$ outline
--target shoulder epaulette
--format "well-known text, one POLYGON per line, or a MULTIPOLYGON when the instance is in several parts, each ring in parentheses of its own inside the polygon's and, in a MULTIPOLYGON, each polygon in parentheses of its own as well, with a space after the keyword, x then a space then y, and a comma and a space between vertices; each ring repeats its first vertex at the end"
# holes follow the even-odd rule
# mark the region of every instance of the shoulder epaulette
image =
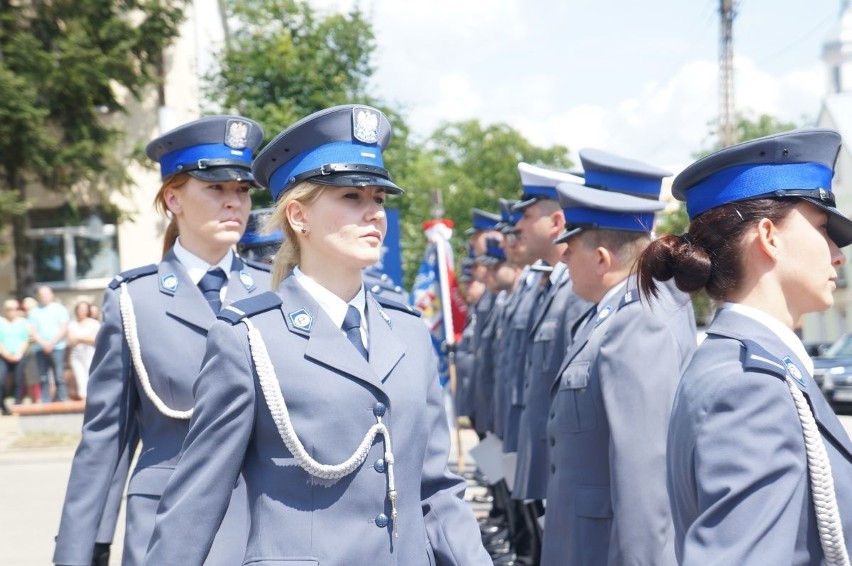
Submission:
POLYGON ((639 300, 639 294, 638 290, 634 289, 629 289, 624 295, 620 301, 618 307, 619 311, 623 307, 639 300))
POLYGON ((259 261, 241 258, 244 264, 249 266, 255 269, 266 272, 271 272, 272 265, 268 263, 264 262, 259 262, 259 261))
POLYGON ((249 297, 235 302, 222 309, 217 315, 219 319, 234 324, 239 323, 243 318, 253 316, 279 307, 282 303, 281 298, 273 292, 269 291, 255 296, 249 297))
POLYGON ((122 282, 129 282, 137 278, 157 273, 158 271, 158 264, 150 264, 125 271, 115 276, 110 282, 108 286, 113 290, 118 289, 122 282))
POLYGON ((787 369, 783 361, 767 351, 756 342, 746 339, 739 339, 744 347, 743 367, 747 370, 758 371, 775 375, 782 378, 786 377, 787 369))
POLYGON ((380 305, 387 308, 404 312, 410 314, 419 318, 421 316, 421 312, 408 306, 374 293, 373 296, 380 305))

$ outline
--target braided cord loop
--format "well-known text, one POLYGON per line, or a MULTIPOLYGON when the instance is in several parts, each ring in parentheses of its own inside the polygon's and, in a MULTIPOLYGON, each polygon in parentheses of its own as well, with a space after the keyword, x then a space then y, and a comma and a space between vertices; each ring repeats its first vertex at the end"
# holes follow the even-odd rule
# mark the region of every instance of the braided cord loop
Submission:
POLYGON ((806 450, 812 497, 814 504, 820 541, 825 557, 825 565, 830 566, 849 566, 850 563, 838 508, 830 462, 811 409, 803 394, 788 376, 786 381, 792 395, 802 427, 806 450))
POLYGON ((396 526, 397 510, 396 506, 397 496, 394 477, 394 462, 389 431, 380 416, 376 415, 377 423, 370 428, 353 454, 341 464, 322 464, 310 456, 293 428, 288 409, 264 340, 260 332, 247 317, 242 320, 248 328, 249 345, 263 395, 277 429, 286 447, 294 457, 299 466, 311 476, 328 480, 336 480, 350 475, 364 462, 377 435, 382 435, 385 448, 384 454, 388 472, 388 497, 391 503, 394 536, 399 537, 396 526))
POLYGON ((159 412, 167 417, 179 420, 187 420, 191 418, 193 409, 183 411, 172 409, 166 405, 153 389, 146 369, 143 363, 140 344, 137 329, 137 322, 133 302, 127 287, 127 282, 122 282, 121 287, 121 293, 119 297, 119 304, 125 338, 129 348, 132 362, 143 390, 148 398, 159 412))

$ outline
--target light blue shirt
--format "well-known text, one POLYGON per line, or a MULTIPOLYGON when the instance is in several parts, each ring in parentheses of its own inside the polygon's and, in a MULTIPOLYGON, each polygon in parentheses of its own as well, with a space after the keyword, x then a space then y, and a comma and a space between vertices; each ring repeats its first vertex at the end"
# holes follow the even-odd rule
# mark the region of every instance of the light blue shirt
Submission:
MULTIPOLYGON (((34 333, 44 341, 51 341, 60 333, 63 324, 67 324, 69 320, 69 315, 67 309, 61 304, 57 302, 52 302, 44 306, 40 305, 30 311, 28 315, 28 318, 33 327, 34 333)), ((54 350, 60 350, 66 348, 66 342, 64 338, 55 344, 54 350)), ((33 343, 33 351, 41 351, 42 349, 39 344, 33 343)))
POLYGON ((367 318, 365 314, 366 302, 365 291, 362 283, 361 287, 352 300, 348 303, 318 283, 300 270, 297 265, 293 271, 296 281, 312 296, 331 319, 336 326, 341 328, 349 306, 353 306, 358 310, 361 317, 360 330, 362 341, 365 345, 369 344, 368 337, 367 318))

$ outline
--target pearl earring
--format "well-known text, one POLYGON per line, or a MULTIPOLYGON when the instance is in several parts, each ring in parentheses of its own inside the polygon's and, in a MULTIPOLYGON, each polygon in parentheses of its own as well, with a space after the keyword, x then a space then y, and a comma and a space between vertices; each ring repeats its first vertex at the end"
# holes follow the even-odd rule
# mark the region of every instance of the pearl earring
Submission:
POLYGON ((302 234, 306 234, 307 232, 307 226, 306 228, 303 224, 300 229, 300 230, 302 234))

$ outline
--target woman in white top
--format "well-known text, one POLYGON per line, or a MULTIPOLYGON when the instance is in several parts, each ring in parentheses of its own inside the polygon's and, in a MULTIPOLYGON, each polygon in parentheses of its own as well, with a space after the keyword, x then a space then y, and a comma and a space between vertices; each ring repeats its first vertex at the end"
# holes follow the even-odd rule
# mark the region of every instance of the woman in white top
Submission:
POLYGON ((68 323, 67 332, 67 340, 69 348, 69 361, 74 377, 78 394, 81 399, 85 399, 90 365, 95 351, 95 339, 100 326, 100 321, 90 317, 91 304, 85 301, 80 301, 75 305, 74 318, 68 323))

